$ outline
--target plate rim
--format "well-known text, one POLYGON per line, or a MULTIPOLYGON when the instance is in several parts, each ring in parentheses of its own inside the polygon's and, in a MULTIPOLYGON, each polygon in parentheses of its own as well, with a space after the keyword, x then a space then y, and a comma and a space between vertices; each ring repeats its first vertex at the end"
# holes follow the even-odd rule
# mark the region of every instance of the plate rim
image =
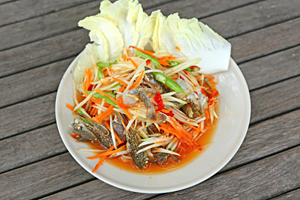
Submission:
POLYGON ((70 64, 64 74, 60 81, 57 92, 55 102, 55 115, 56 125, 60 136, 65 146, 75 161, 89 173, 93 176, 102 181, 112 186, 125 190, 133 192, 149 194, 168 193, 177 191, 189 188, 207 180, 218 172, 227 165, 237 152, 240 148, 246 136, 249 126, 251 115, 251 101, 249 89, 246 80, 236 62, 231 58, 230 59, 229 66, 231 62, 232 62, 236 72, 239 77, 242 81, 242 87, 246 89, 245 93, 247 102, 245 102, 246 106, 250 109, 248 109, 247 117, 245 114, 247 124, 243 128, 241 136, 231 152, 230 151, 229 155, 220 162, 221 164, 211 173, 209 173, 200 180, 195 180, 185 184, 176 187, 176 186, 171 189, 170 188, 164 189, 145 189, 137 188, 126 185, 121 184, 116 181, 111 181, 95 173, 92 173, 89 167, 79 159, 82 159, 75 154, 74 154, 70 147, 67 143, 62 135, 63 134, 60 128, 61 124, 58 118, 58 107, 59 101, 58 103, 58 98, 61 94, 63 85, 62 86, 63 81, 69 73, 71 73, 75 65, 78 60, 81 52, 70 64))

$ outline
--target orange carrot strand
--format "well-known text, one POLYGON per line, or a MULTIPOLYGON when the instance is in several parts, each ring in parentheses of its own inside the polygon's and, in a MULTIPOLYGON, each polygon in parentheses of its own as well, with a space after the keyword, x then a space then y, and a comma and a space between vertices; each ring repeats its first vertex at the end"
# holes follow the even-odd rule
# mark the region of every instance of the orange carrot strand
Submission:
POLYGON ((67 103, 66 106, 66 107, 72 111, 74 111, 74 107, 71 105, 67 103))
POLYGON ((143 70, 140 76, 133 85, 129 88, 130 90, 134 88, 135 86, 139 84, 144 76, 145 72, 143 70))

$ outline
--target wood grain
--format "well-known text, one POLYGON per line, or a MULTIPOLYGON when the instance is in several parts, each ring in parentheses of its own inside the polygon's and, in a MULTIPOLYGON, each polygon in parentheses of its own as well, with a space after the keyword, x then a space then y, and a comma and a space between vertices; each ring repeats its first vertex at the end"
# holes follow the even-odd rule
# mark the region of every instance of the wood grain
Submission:
MULTIPOLYGON (((200 20, 212 27, 215 31, 221 35, 226 38, 231 37, 251 31, 275 24, 284 21, 295 18, 300 16, 300 1, 298 0, 283 1, 279 0, 270 0, 257 3, 227 12, 215 15, 211 17, 202 19, 200 20), (246 13, 252 13, 250 14, 244 14, 246 13)), ((193 13, 189 11, 189 17, 193 17, 193 13)), ((193 9, 197 9, 196 7, 193 9)))
POLYGON ((268 87, 262 88, 262 89, 251 92, 251 124, 265 119, 269 117, 278 115, 284 112, 286 112, 300 107, 300 90, 295 88, 300 85, 300 76, 293 78, 286 81, 274 84, 268 87))
POLYGON ((0 107, 6 106, 12 104, 32 98, 53 92, 57 90, 60 81, 67 68, 71 62, 75 58, 71 56, 71 58, 40 67, 17 74, 0 79, 0 85, 2 86, 0 89, 0 98, 2 99, 0 103, 0 107))
MULTIPOLYGON (((300 137, 299 133, 300 129, 298 125, 300 122, 300 110, 272 119, 251 127, 248 132, 245 140, 238 152, 225 168, 222 169, 221 172, 226 171, 256 160, 266 156, 271 155, 289 148, 300 144, 300 137)), ((44 128, 38 129, 15 137, 0 141, 0 152, 1 160, 3 163, 0 169, 0 172, 11 169, 17 166, 21 166, 58 153, 64 152, 65 150, 58 133, 56 129, 56 125, 52 125, 44 128), (5 148, 5 146, 15 146, 17 148, 5 148), (1 149, 2 143, 4 147, 1 149), (32 138, 37 138, 33 140, 32 138)), ((94 186, 90 187, 90 183, 85 186, 71 189, 72 192, 65 192, 71 195, 78 195, 76 191, 84 194, 89 193, 101 197, 106 197, 107 193, 103 194, 100 190, 99 193, 95 192, 94 187, 99 186, 108 190, 112 190, 112 187, 105 184, 99 181, 92 183, 94 186)), ((113 189, 116 196, 124 194, 118 190, 113 189)), ((59 162, 58 166, 62 168, 68 168, 59 162)), ((71 183, 65 181, 65 185, 70 185, 71 183)), ((70 170, 74 167, 78 166, 69 166, 70 170)), ((56 168, 52 170, 57 170, 56 168)))
MULTIPOLYGON (((239 168, 229 172, 215 176, 204 182, 188 189, 159 196, 153 199, 265 199, 295 188, 300 186, 300 174, 298 173, 300 169, 300 161, 296 158, 300 156, 300 147, 298 147, 293 149, 239 168), (280 183, 280 187, 276 186, 280 183)), ((89 183, 83 184, 50 196, 45 199, 85 199, 87 194, 92 194, 93 199, 110 199, 114 197, 116 189, 111 186, 104 187, 102 183, 98 179, 89 183), (95 190, 94 185, 102 188, 101 190, 95 190)), ((153 197, 152 193, 146 196, 142 193, 137 199, 148 197, 149 198, 153 197)), ((120 196, 117 192, 116 194, 119 198, 126 199, 132 199, 132 196, 120 196)))
POLYGON ((1 18, 0 26, 6 25, 7 24, 16 22, 30 18, 45 14, 51 12, 55 12, 60 10, 63 9, 81 4, 92 1, 90 0, 62 0, 64 1, 58 0, 54 0, 50 1, 44 0, 21 0, 23 1, 18 1, 5 4, 0 6, 0 13, 6 13, 1 18), (8 11, 15 11, 13 12, 6 12, 8 11))
MULTIPOLYGON (((71 31, 72 30, 79 29, 77 25, 78 21, 88 16, 97 14, 99 11, 99 1, 93 2, 74 7, 49 14, 21 22, 2 27, 0 28, 2 36, 8 39, 1 41, 1 46, 0 50, 7 49, 16 46, 35 41, 45 38, 71 31), (23 38, 17 41, 15 38, 23 38), (13 32, 10 30, 14 30, 13 32)), ((84 33, 87 35, 87 32, 84 33)))
POLYGON ((55 101, 56 93, 52 93, 47 95, 36 98, 11 106, 0 109, 0 118, 1 124, 0 135, 0 139, 10 136, 39 127, 55 122, 55 113, 54 109, 55 107, 55 101))
POLYGON ((182 191, 172 193, 160 196, 154 199, 196 199, 198 198, 203 199, 264 199, 273 197, 285 192, 296 188, 300 186, 300 160, 296 158, 300 156, 300 147, 298 147, 276 155, 242 167, 233 171, 215 177, 203 183, 182 191), (279 183, 281 187, 277 187, 279 183))
POLYGON ((32 199, 63 188, 73 186, 84 181, 92 180, 93 176, 86 172, 84 170, 81 166, 77 164, 75 160, 68 154, 64 154, 59 156, 52 158, 30 165, 20 168, 0 175, 1 182, 0 183, 1 188, 0 199, 32 199))
POLYGON ((300 189, 296 189, 298 190, 294 190, 283 195, 281 195, 277 197, 272 199, 273 200, 293 200, 300 199, 300 189))
POLYGON ((0 52, 0 60, 2 61, 0 64, 0 78, 11 74, 30 69, 43 65, 74 56, 84 49, 84 47, 89 41, 88 36, 86 31, 82 29, 64 34, 58 36, 35 42, 15 48, 8 50, 0 52))
MULTIPOLYGON (((101 1, 97 0, 55 0, 50 1, 46 0, 23 0, 21 1, 17 1, 5 4, 0 6, 0 13, 4 13, 6 14, 1 16, 0 27, 11 23, 15 23, 19 21, 26 20, 31 18, 36 17, 50 13, 55 12, 72 7, 91 2, 92 1, 96 2, 90 4, 95 5, 95 9, 93 9, 93 13, 97 12, 101 1), (6 12, 8 11, 15 11, 13 12, 6 12)), ((157 5, 171 1, 169 0, 156 0, 154 1, 140 0, 144 7, 149 7, 157 5)), ((0 3, 9 2, 8 0, 2 0, 0 3)), ((110 2, 114 2, 114 0, 110 2)), ((86 11, 89 12, 89 10, 86 11)))
MULTIPOLYGON (((83 48, 88 41, 87 31, 81 29, 39 41, 1 52, 0 53, 0 60, 4 60, 0 65, 0 76, 4 76, 38 66, 78 54, 83 48), (27 54, 21 54, 26 50, 27 54), (14 55, 21 55, 17 57, 14 55)), ((229 40, 232 44, 232 53, 237 62, 241 62, 268 54, 272 53, 272 52, 298 44, 300 40, 299 33, 299 25, 300 19, 296 19, 284 23, 237 37, 229 40), (279 42, 274 43, 275 40, 279 42), (281 40, 278 40, 279 36, 281 40)))
POLYGON ((251 90, 271 84, 288 78, 294 76, 300 75, 300 46, 293 48, 273 54, 248 62, 244 63, 239 66, 243 73, 248 84, 249 89, 251 90))
POLYGON ((283 151, 294 146, 300 145, 300 125, 300 110, 298 110, 293 112, 268 120, 250 127, 248 131, 245 139, 242 145, 237 153, 233 158, 221 171, 222 172, 231 169, 235 167, 240 166, 252 161, 260 159, 268 155, 271 155, 281 151, 283 151))
MULTIPOLYGON (((56 3, 58 7, 56 11, 52 13, 35 18, 5 26, 0 28, 0 37, 3 37, 7 39, 0 41, 0 50, 8 49, 16 46, 24 44, 43 39, 49 37, 67 32, 78 29, 78 21, 88 16, 95 15, 99 13, 99 9, 100 1, 96 1, 85 3, 89 1, 82 1, 84 4, 61 10, 64 7, 69 7, 73 4, 79 4, 78 0, 74 2, 70 1, 65 3, 55 0, 55 2, 48 3, 44 0, 42 1, 38 1, 37 7, 42 7, 42 5, 46 5, 45 11, 50 12, 50 10, 56 8, 56 3), (14 38, 23 38, 17 40, 14 38), (13 32, 10 30, 14 30, 13 32)), ((167 2, 170 0, 164 0, 148 1, 140 1, 147 3, 143 6, 146 8, 161 3, 167 2)), ((11 5, 19 7, 23 6, 27 3, 29 7, 29 4, 33 4, 36 2, 34 1, 27 0, 21 3, 23 5, 19 5, 12 3, 11 5), (28 4, 28 1, 32 2, 28 4)), ((34 12, 37 12, 31 9, 33 8, 28 8, 34 12)), ((1 11, 1 5, 0 7, 0 13, 1 11)), ((8 9, 7 7, 2 9, 8 9)), ((41 12, 44 12, 42 8, 41 12)), ((12 9, 16 9, 15 7, 12 9)))
MULTIPOLYGON (((67 9, 22 22, 0 28, 0 37, 6 38, 6 40, 0 40, 0 50, 2 50, 38 40, 60 34, 77 29, 77 22, 87 16, 97 14, 99 11, 99 2, 96 1, 67 9), (15 38, 22 38, 22 40, 15 40, 15 38), (10 30, 16 30, 13 32, 10 30)), ((287 4, 277 0, 273 0, 243 7, 229 12, 227 12, 204 19, 203 22, 207 23, 221 35, 227 37, 247 32, 257 28, 292 18, 296 16, 300 15, 299 5, 299 1, 295 0, 291 1, 287 4), (244 15, 245 10, 250 10, 253 15, 244 15), (294 8, 294 10, 284 9, 287 7, 294 8)), ((188 12, 191 19, 194 15, 190 12, 188 10, 180 9, 182 13, 188 12)), ((186 4, 186 2, 178 1, 177 3, 186 4)), ((198 10, 203 7, 192 7, 198 10)), ((174 4, 180 6, 175 9, 181 8, 180 5, 174 4)), ((204 1, 210 3, 212 1, 204 1)), ((171 8, 175 8, 173 4, 171 8)), ((212 8, 218 8, 220 6, 212 8)))
POLYGON ((28 132, 23 134, 0 141, 0 154, 1 158, 0 163, 0 174, 4 171, 10 170, 23 165, 55 155, 62 152, 66 152, 66 149, 60 138, 57 128, 56 124, 51 124, 53 125, 48 126, 28 132), (7 148, 12 147, 14 148, 7 148))
POLYGON ((295 19, 276 25, 269 27, 256 31, 249 33, 228 40, 232 46, 232 55, 234 59, 238 62, 245 62, 252 59, 270 54, 276 51, 286 48, 292 47, 300 44, 300 18, 295 19))
POLYGON ((259 0, 236 0, 232 1, 226 0, 221 1, 215 0, 206 1, 204 0, 198 1, 200 0, 184 0, 180 1, 173 1, 172 3, 168 4, 160 5, 149 9, 149 12, 159 9, 163 12, 163 14, 167 15, 178 12, 182 18, 190 18, 194 17, 198 18, 202 18, 213 15, 217 13, 223 12, 247 5, 252 3, 259 2, 259 0))

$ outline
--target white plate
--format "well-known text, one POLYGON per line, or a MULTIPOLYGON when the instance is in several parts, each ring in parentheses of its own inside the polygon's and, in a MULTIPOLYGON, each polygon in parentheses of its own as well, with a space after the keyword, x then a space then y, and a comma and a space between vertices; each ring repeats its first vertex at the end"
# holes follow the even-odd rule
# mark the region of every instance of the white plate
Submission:
POLYGON ((111 165, 106 162, 94 173, 91 171, 99 160, 88 160, 84 157, 91 156, 90 153, 77 152, 73 149, 82 148, 87 148, 87 144, 75 142, 69 135, 70 129, 69 125, 73 118, 72 113, 65 107, 66 103, 73 104, 72 97, 72 72, 78 59, 78 56, 70 65, 63 77, 60 83, 57 94, 55 109, 57 125, 61 137, 68 150, 75 160, 86 170, 94 176, 103 181, 118 188, 135 192, 146 193, 163 193, 177 191, 193 186, 204 181, 215 174, 221 169, 230 161, 237 151, 242 143, 247 131, 250 119, 250 97, 248 88, 245 80, 240 70, 232 58, 227 72, 219 73, 219 83, 217 86, 220 94, 219 119, 213 139, 213 144, 208 148, 197 158, 189 164, 177 170, 161 174, 146 174, 128 172, 111 165))

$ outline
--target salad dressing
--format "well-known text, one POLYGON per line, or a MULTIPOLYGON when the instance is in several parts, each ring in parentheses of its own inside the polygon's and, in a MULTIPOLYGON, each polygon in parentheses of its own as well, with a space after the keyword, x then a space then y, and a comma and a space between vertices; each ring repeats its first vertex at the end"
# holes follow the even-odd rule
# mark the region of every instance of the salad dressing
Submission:
MULTIPOLYGON (((197 149, 191 152, 184 152, 184 150, 181 154, 181 157, 179 162, 174 161, 173 159, 169 157, 167 162, 165 163, 167 164, 160 165, 156 163, 154 163, 148 162, 148 163, 145 169, 141 169, 136 166, 133 161, 128 162, 124 162, 120 157, 109 158, 104 161, 107 162, 111 165, 122 170, 134 173, 151 174, 158 174, 173 171, 185 166, 193 161, 200 156, 200 154, 204 152, 206 148, 209 148, 210 144, 213 143, 213 138, 218 121, 218 119, 214 119, 214 125, 209 128, 199 139, 198 141, 202 148, 202 150, 197 150, 197 149)), ((105 149, 98 143, 86 142, 91 149, 105 149)), ((218 114, 218 109, 216 109, 216 113, 218 114)))

